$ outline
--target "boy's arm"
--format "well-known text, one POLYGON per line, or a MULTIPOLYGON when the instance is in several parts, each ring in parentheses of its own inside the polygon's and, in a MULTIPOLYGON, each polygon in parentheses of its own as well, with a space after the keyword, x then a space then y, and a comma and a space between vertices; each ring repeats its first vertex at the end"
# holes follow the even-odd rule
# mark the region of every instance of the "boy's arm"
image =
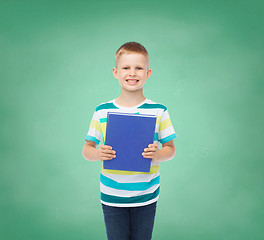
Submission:
POLYGON ((162 145, 162 150, 161 148, 158 152, 157 160, 156 161, 160 162, 164 162, 172 159, 173 158, 174 158, 176 152, 174 144, 174 141, 172 140, 163 144, 162 145))
POLYGON ((94 141, 87 140, 84 145, 82 152, 83 157, 87 160, 92 161, 98 161, 100 160, 97 153, 96 144, 94 141))

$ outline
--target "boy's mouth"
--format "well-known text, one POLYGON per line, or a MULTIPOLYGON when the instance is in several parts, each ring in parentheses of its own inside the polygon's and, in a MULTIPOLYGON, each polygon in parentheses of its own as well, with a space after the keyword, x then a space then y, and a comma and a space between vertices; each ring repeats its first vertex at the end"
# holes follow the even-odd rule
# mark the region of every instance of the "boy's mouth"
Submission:
POLYGON ((140 80, 134 79, 127 79, 126 81, 129 83, 135 83, 139 81, 140 80))
POLYGON ((139 80, 135 79, 129 79, 125 80, 127 81, 129 85, 136 85, 139 80))

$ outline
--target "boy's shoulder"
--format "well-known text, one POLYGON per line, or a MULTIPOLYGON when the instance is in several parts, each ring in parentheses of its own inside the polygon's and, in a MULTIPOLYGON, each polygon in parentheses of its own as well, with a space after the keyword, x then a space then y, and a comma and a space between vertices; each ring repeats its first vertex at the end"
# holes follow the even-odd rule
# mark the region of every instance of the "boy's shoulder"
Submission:
POLYGON ((165 112, 167 109, 167 107, 163 104, 159 102, 151 100, 152 99, 147 99, 146 104, 149 104, 151 108, 159 108, 164 109, 165 112))
POLYGON ((113 99, 105 102, 103 102, 101 103, 96 106, 95 110, 98 111, 103 109, 116 108, 116 107, 113 102, 115 100, 113 99))

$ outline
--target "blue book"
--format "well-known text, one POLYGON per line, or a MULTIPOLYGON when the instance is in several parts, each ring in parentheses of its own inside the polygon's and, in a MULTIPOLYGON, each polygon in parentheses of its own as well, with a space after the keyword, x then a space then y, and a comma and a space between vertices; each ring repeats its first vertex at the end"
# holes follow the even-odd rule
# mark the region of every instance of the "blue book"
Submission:
POLYGON ((105 160, 103 163, 103 169, 122 170, 129 171, 146 172, 150 172, 151 162, 151 158, 144 158, 142 154, 145 148, 148 148, 148 145, 153 143, 154 139, 156 122, 156 116, 154 115, 137 114, 129 113, 124 113, 108 112, 107 117, 107 122, 105 144, 111 146, 116 152, 116 158, 109 160, 105 160))

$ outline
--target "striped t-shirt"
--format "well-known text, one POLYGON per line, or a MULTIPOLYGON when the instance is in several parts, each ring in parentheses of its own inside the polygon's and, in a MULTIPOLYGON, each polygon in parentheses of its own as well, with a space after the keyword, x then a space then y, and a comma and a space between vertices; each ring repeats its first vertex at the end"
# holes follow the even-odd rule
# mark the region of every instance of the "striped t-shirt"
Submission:
MULTIPOLYGON (((151 167, 150 172, 140 172, 104 169, 102 165, 100 177, 100 181, 101 203, 111 206, 122 207, 132 207, 148 205, 158 200, 160 188, 160 178, 159 163, 151 163, 151 167)), ((114 99, 97 106, 93 115, 88 132, 84 140, 89 140, 94 141, 97 145, 101 143, 105 144, 105 140, 107 121, 107 112, 115 112, 156 115, 156 123, 154 143, 165 143, 177 137, 171 122, 167 108, 163 105, 146 98, 145 100, 136 106, 130 107, 119 106, 114 99)))

